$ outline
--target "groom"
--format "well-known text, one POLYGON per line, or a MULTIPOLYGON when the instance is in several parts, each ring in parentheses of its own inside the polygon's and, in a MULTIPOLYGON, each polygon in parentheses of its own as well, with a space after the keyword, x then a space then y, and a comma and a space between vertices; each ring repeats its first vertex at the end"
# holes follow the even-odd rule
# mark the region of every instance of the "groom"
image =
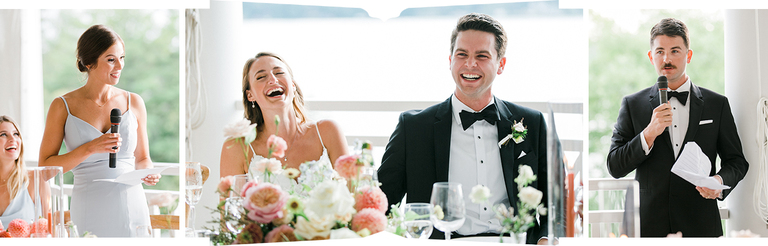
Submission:
MULTIPOLYGON (((453 95, 443 102, 425 109, 408 111, 400 115, 399 122, 386 148, 378 174, 384 192, 390 204, 399 203, 407 193, 407 202, 429 202, 433 183, 449 181, 461 183, 466 207, 466 222, 453 234, 457 236, 486 235, 498 235, 500 224, 491 205, 502 203, 516 207, 518 190, 514 181, 520 165, 529 165, 538 177, 530 186, 544 192, 542 204, 546 204, 546 128, 543 116, 540 112, 511 103, 494 97, 491 90, 495 77, 503 72, 506 61, 505 53, 507 36, 500 23, 488 15, 472 13, 460 18, 451 36, 451 53, 449 57, 452 77, 456 85, 453 95), (472 187, 479 184, 490 188, 492 195, 487 203, 478 205, 470 202, 469 195, 472 187), (510 140, 500 147, 498 143, 512 132, 512 126, 515 121, 527 126, 527 135, 521 143, 510 140)), ((527 233, 527 243, 546 243, 547 219, 544 215, 527 233)), ((443 233, 434 231, 431 238, 443 238, 443 233)))

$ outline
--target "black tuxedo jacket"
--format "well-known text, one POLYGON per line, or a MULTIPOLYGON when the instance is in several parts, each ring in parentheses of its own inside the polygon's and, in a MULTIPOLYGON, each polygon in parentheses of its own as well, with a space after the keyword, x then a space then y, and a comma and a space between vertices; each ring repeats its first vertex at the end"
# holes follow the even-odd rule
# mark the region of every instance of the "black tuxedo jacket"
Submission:
MULTIPOLYGON (((399 118, 399 122, 387 145, 378 174, 382 189, 386 195, 390 205, 400 202, 407 192, 407 202, 430 202, 433 182, 448 182, 449 172, 449 163, 452 116, 451 98, 443 102, 422 110, 413 110, 402 113, 399 118)), ((494 97, 500 118, 496 124, 499 141, 512 132, 513 121, 521 121, 523 118, 529 132, 522 143, 516 144, 511 140, 500 148, 503 175, 506 185, 506 191, 511 205, 517 207, 517 186, 513 180, 518 174, 518 166, 524 164, 530 166, 538 177, 531 185, 544 193, 542 204, 547 204, 546 127, 542 113, 535 110, 519 106, 494 97), (522 150, 527 154, 518 159, 522 150)), ((527 232, 527 243, 535 243, 547 234, 547 217, 543 215, 540 219, 542 225, 537 225, 527 232)), ((432 238, 443 238, 442 232, 435 230, 432 234, 432 238)), ((465 186, 473 186, 476 184, 461 184, 465 186)))
MULTIPOLYGON (((641 237, 662 237, 680 231, 687 237, 717 237, 722 235, 723 231, 716 201, 703 198, 693 185, 671 172, 675 159, 668 130, 656 137, 649 155, 645 155, 639 135, 650 122, 652 112, 659 104, 658 86, 654 86, 625 97, 622 101, 620 112, 613 132, 611 148, 607 158, 608 171, 614 178, 621 178, 636 169, 635 178, 640 184, 640 203, 641 237)), ((693 141, 698 144, 711 161, 710 177, 715 175, 715 156, 720 155, 721 169, 717 173, 722 177, 724 184, 730 186, 731 190, 722 190, 724 199, 745 175, 748 169, 748 164, 742 152, 742 147, 727 98, 707 89, 691 85, 690 94, 690 111, 688 128, 683 144, 693 141)))

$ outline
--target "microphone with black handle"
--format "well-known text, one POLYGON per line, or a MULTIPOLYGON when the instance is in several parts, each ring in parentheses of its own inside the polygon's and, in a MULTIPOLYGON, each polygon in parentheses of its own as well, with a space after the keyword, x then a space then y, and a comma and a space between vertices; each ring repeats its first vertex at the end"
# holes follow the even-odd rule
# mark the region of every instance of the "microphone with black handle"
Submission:
MULTIPOLYGON (((111 127, 111 133, 118 133, 119 125, 121 121, 121 110, 117 108, 113 108, 110 115, 111 127)), ((112 168, 116 168, 116 165, 117 153, 110 153, 109 156, 109 167, 112 168)), ((117 146, 116 146, 111 149, 117 149, 117 146)))
MULTIPOLYGON (((666 76, 663 75, 658 77, 657 82, 658 88, 659 86, 659 91, 660 105, 666 103, 667 103, 668 99, 667 93, 668 89, 668 81, 666 76)), ((670 129, 666 126, 665 131, 667 131, 670 129)))

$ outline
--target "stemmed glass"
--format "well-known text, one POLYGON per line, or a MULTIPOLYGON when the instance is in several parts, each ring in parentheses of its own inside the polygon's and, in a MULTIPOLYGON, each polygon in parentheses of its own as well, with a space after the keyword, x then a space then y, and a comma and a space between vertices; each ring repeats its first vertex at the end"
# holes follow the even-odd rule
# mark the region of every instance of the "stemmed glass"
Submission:
POLYGON ((460 183, 450 182, 437 182, 433 184, 432 193, 430 203, 433 207, 434 212, 430 215, 430 219, 433 223, 435 227, 445 233, 445 240, 450 240, 451 232, 461 228, 465 220, 465 206, 462 193, 462 187, 460 183))
POLYGON ((186 233, 187 237, 195 237, 194 224, 194 220, 195 216, 194 209, 195 206, 199 201, 202 194, 202 189, 203 183, 202 178, 201 167, 199 162, 187 162, 186 165, 185 179, 186 185, 186 192, 185 199, 186 197, 186 202, 189 206, 189 217, 188 226, 186 229, 186 233))
POLYGON ((429 217, 433 214, 433 205, 426 203, 409 203, 404 206, 405 221, 404 224, 406 232, 406 236, 409 238, 428 239, 433 231, 433 224, 429 217))
POLYGON ((242 174, 240 175, 235 175, 231 186, 231 190, 227 199, 226 197, 225 208, 226 216, 231 218, 225 219, 225 224, 228 230, 233 233, 238 234, 243 230, 243 226, 238 223, 240 219, 244 210, 242 203, 244 198, 241 195, 243 186, 247 183, 247 174, 242 174))

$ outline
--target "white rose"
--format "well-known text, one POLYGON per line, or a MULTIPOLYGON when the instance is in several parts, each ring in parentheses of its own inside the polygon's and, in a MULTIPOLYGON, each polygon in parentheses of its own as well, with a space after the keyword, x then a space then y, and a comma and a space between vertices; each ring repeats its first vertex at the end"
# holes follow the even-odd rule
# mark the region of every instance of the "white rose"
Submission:
POLYGON ((470 198, 472 203, 479 204, 485 202, 490 198, 491 194, 490 189, 487 187, 479 184, 475 186, 471 190, 470 194, 470 198))
POLYGON ((354 208, 355 200, 345 184, 332 180, 325 180, 316 186, 313 190, 309 192, 309 198, 305 204, 306 210, 310 210, 320 216, 331 216, 335 219, 345 223, 351 220, 352 216, 356 211, 354 208))
POLYGON ((519 168, 518 173, 518 177, 515 181, 515 182, 522 183, 529 183, 535 180, 536 178, 531 167, 527 165, 520 165, 519 168))
POLYGON ((224 136, 229 139, 232 138, 236 138, 245 137, 245 142, 248 143, 252 142, 256 137, 256 132, 255 127, 256 129, 257 124, 251 124, 249 120, 245 119, 242 119, 238 121, 227 125, 224 129, 224 136))
POLYGON ((328 239, 330 235, 330 231, 333 227, 335 225, 335 221, 332 216, 319 216, 311 212, 306 213, 308 220, 303 217, 298 217, 296 222, 295 227, 294 233, 300 236, 306 240, 310 240, 319 237, 326 239, 328 239))
POLYGON ((334 229, 336 230, 331 230, 330 234, 330 238, 331 240, 336 239, 344 239, 361 238, 361 236, 357 234, 357 233, 346 227, 342 227, 344 228, 334 229))
POLYGON ((521 119, 521 122, 516 122, 513 126, 514 130, 517 132, 522 132, 526 130, 525 127, 524 125, 523 127, 523 123, 521 119))
POLYGON ((523 187, 519 192, 518 196, 520 200, 520 201, 533 207, 536 207, 540 202, 543 196, 543 193, 535 188, 531 187, 523 187))

